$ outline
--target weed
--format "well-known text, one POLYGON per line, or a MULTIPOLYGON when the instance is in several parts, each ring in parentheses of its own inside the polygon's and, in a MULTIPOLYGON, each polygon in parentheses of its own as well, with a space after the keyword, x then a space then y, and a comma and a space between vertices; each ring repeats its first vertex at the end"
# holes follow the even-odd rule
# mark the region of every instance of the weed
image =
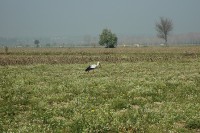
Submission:
POLYGON ((195 56, 191 55, 184 56, 183 52, 186 48, 148 48, 129 49, 122 49, 118 48, 110 50, 108 49, 28 49, 9 49, 9 54, 5 55, 3 50, 0 59, 0 132, 194 132, 199 130, 200 103, 199 65, 200 67, 198 47, 187 48, 195 54, 195 56), (85 73, 84 70, 87 65, 97 61, 101 61, 102 68, 97 69, 92 73, 85 73))

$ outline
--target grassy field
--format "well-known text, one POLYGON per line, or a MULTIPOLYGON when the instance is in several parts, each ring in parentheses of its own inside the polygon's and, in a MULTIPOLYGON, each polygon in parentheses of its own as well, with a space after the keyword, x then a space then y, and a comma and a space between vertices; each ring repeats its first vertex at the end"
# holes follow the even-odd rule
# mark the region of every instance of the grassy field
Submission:
POLYGON ((143 132, 156 133, 181 132, 192 133, 200 132, 200 47, 146 47, 142 48, 118 48, 112 49, 96 48, 82 48, 84 49, 72 48, 44 49, 41 48, 19 49, 10 48, 6 54, 3 49, 0 50, 0 132, 87 132, 98 132, 109 133, 128 132, 133 133, 143 132), (102 68, 97 69, 93 72, 86 73, 84 70, 88 65, 97 61, 101 62, 102 68))

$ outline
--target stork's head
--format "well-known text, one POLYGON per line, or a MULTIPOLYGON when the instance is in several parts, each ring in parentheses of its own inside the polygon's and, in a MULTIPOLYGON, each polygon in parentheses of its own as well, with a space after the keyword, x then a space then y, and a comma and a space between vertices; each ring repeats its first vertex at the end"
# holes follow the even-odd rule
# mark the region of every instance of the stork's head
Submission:
POLYGON ((97 66, 101 67, 101 65, 99 61, 97 62, 97 66))

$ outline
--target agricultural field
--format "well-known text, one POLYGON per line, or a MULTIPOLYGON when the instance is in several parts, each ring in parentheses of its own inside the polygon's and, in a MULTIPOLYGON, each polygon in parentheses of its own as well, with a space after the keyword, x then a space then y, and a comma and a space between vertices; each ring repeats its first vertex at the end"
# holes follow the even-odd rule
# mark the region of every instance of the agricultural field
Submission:
POLYGON ((0 51, 0 132, 47 132, 86 133, 91 132, 114 133, 125 132, 136 133, 140 132, 155 133, 176 132, 195 133, 200 132, 200 46, 192 46, 190 47, 153 47, 131 48, 116 48, 112 49, 98 48, 9 48, 7 52, 2 48, 0 51), (97 63, 99 60, 102 67, 90 72, 84 71, 89 64, 97 63))

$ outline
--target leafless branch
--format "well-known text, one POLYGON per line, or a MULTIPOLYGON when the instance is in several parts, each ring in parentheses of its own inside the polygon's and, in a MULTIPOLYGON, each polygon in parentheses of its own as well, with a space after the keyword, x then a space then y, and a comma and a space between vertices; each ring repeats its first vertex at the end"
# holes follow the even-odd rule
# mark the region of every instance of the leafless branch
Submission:
POLYGON ((173 30, 173 25, 172 20, 167 18, 161 17, 160 16, 160 20, 161 21, 157 22, 156 21, 155 28, 157 32, 157 36, 162 39, 164 39, 166 44, 167 44, 167 40, 169 33, 169 32, 173 30))

